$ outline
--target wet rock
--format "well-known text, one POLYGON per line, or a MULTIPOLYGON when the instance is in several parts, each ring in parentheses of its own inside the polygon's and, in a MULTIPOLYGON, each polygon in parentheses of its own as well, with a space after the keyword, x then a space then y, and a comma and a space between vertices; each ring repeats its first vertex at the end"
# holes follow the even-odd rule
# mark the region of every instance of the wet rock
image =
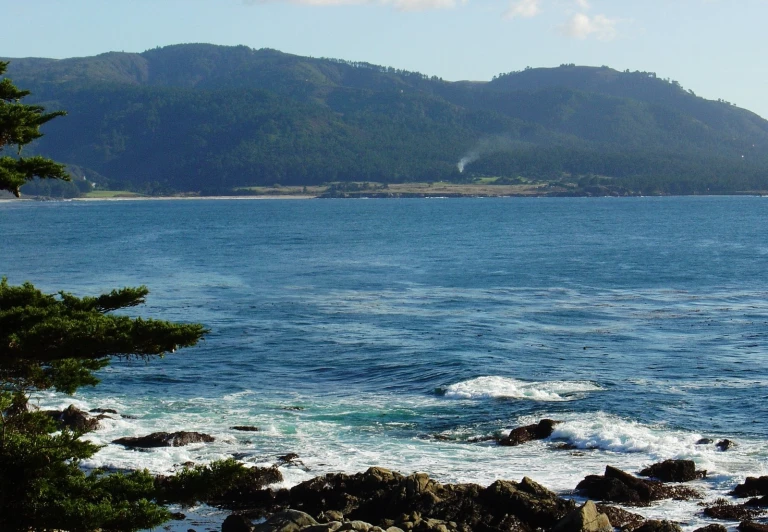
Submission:
POLYGON ((292 462, 296 461, 299 457, 299 455, 295 453, 288 453, 288 454, 281 456, 278 457, 278 462, 284 464, 292 463, 292 462))
POLYGON ((59 422, 62 427, 66 427, 72 430, 82 432, 90 432, 99 428, 99 418, 95 418, 77 408, 72 404, 63 411, 47 411, 46 413, 59 422))
POLYGON ((724 439, 716 443, 716 446, 719 450, 724 451, 730 450, 736 446, 736 443, 728 439, 724 439))
POLYGON ((320 524, 311 516, 298 510, 288 509, 275 514, 263 523, 254 527, 254 532, 297 532, 302 529, 311 526, 320 524))
POLYGON ((171 519, 174 520, 184 520, 186 519, 186 515, 184 513, 180 512, 174 512, 170 514, 171 519))
POLYGON ((506 446, 516 446, 530 441, 548 438, 554 430, 554 426, 561 422, 549 419, 543 419, 537 424, 529 425, 513 429, 508 436, 499 440, 499 445, 506 446))
POLYGON ((728 530, 725 526, 718 524, 711 524, 697 529, 693 532, 728 532, 728 530))
POLYGON ((238 426, 233 426, 229 428, 232 430, 242 431, 249 432, 254 432, 259 431, 259 428, 255 426, 250 426, 240 425, 238 426))
POLYGON ((344 517, 342 513, 334 510, 330 510, 323 512, 318 516, 317 520, 322 523, 326 523, 330 522, 339 521, 339 522, 343 521, 343 517, 344 517))
POLYGON ((113 414, 117 415, 118 413, 116 410, 107 408, 94 408, 89 410, 90 413, 109 414, 113 414))
POLYGON ((593 501, 587 501, 584 505, 568 514, 553 526, 552 532, 613 532, 613 527, 606 514, 599 512, 593 501))
POLYGON ((640 479, 611 466, 606 466, 604 476, 589 475, 577 485, 576 490, 593 499, 614 502, 635 506, 646 506, 654 501, 666 499, 686 500, 701 497, 697 491, 683 486, 667 486, 660 482, 640 479))
POLYGON ((678 524, 668 521, 652 520, 648 520, 641 526, 634 531, 637 532, 682 532, 682 528, 678 524))
POLYGON ((362 532, 368 532, 374 527, 370 524, 363 521, 357 520, 344 522, 337 530, 340 532, 351 530, 362 532))
POLYGON ((736 486, 732 492, 732 495, 742 498, 746 497, 763 496, 768 496, 768 476, 762 476, 760 477, 747 477, 744 483, 736 486))
POLYGON ((615 506, 603 504, 597 504, 596 506, 599 512, 606 514, 606 515, 613 526, 618 529, 624 531, 632 531, 638 528, 644 524, 646 520, 643 516, 636 514, 615 506))
POLYGON ((735 521, 750 520, 764 512, 761 510, 743 505, 730 504, 726 499, 716 499, 714 503, 706 507, 703 512, 706 516, 716 519, 735 521))
POLYGON ((562 499, 546 488, 526 477, 520 482, 499 481, 486 488, 473 484, 441 485, 422 472, 406 476, 383 468, 371 468, 365 472, 353 475, 341 474, 329 474, 306 481, 288 490, 276 492, 262 490, 249 493, 240 500, 241 508, 249 510, 249 515, 267 516, 288 508, 306 513, 322 524, 313 525, 311 532, 333 531, 337 529, 382 532, 396 526, 391 532, 470 532, 477 529, 486 532, 531 532, 537 528, 549 529, 575 509, 576 505, 573 501, 562 499))
POLYGON ((759 507, 763 508, 768 507, 768 496, 764 496, 761 498, 753 498, 747 501, 744 505, 755 507, 759 507))
POLYGON ((709 438, 700 438, 696 443, 696 445, 702 445, 715 443, 713 442, 715 441, 709 438))
POLYGON ((253 528, 249 520, 243 516, 238 514, 231 514, 226 518, 222 524, 221 532, 251 532, 253 528))
POLYGON ((744 521, 739 524, 738 529, 743 532, 768 532, 768 525, 756 523, 751 521, 744 521))
POLYGON ((512 514, 528 525, 544 528, 550 528, 576 507, 573 501, 561 499, 555 494, 526 477, 519 483, 504 481, 496 481, 482 493, 483 500, 493 515, 512 514))
POLYGON ((696 471, 695 464, 692 460, 666 460, 662 462, 654 464, 640 471, 639 476, 653 477, 666 482, 686 482, 700 478, 706 477, 706 471, 696 471))
POLYGON ((126 437, 117 439, 112 442, 130 448, 179 447, 194 443, 209 443, 215 441, 213 437, 204 433, 180 431, 172 433, 162 432, 153 433, 146 436, 136 437, 126 437))
POLYGON ((292 411, 301 411, 305 410, 305 408, 300 406, 286 406, 281 408, 283 409, 281 410, 292 411))
POLYGON ((247 508, 255 502, 259 502, 265 506, 271 506, 279 502, 280 496, 284 497, 287 492, 283 491, 273 491, 265 488, 270 485, 283 481, 283 477, 280 471, 275 467, 252 467, 244 477, 240 478, 233 484, 205 502, 212 505, 236 510, 237 509, 247 508))
POLYGON ((324 523, 316 525, 312 525, 307 527, 301 528, 302 532, 335 532, 341 528, 342 524, 343 523, 334 521, 332 522, 324 523))

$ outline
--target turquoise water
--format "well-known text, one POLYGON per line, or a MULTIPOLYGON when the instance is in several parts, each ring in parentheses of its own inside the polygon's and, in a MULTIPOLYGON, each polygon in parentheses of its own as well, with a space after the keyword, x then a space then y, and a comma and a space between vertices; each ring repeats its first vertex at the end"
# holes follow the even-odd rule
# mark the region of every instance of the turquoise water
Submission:
MULTIPOLYGON (((768 199, 755 197, 690 198, 322 200, 300 201, 215 200, 0 203, 0 273, 16 284, 28 280, 47 290, 94 294, 124 285, 146 284, 153 291, 141 315, 204 323, 213 331, 201 345, 150 363, 119 361, 103 372, 101 385, 70 398, 45 393, 41 404, 113 407, 136 418, 110 421, 91 438, 101 443, 154 430, 202 430, 218 437, 215 444, 138 453, 107 445, 91 464, 167 471, 187 460, 201 461, 233 455, 252 463, 273 463, 279 455, 297 451, 305 465, 283 467, 287 485, 330 471, 358 471, 372 465, 428 472, 440 480, 484 482, 527 475, 559 491, 571 490, 585 474, 599 473, 608 463, 631 470, 661 458, 690 457, 712 473, 703 486, 716 496, 746 475, 768 474, 768 360, 768 281, 766 277, 768 199), (502 448, 476 440, 543 417, 564 420, 551 440, 517 448, 502 448), (726 454, 694 443, 701 437, 734 439, 740 446, 726 454), (259 433, 236 433, 230 425, 258 424, 259 433), (563 441, 579 451, 554 450, 563 441)), ((675 516, 680 509, 662 506, 649 510, 675 516)))

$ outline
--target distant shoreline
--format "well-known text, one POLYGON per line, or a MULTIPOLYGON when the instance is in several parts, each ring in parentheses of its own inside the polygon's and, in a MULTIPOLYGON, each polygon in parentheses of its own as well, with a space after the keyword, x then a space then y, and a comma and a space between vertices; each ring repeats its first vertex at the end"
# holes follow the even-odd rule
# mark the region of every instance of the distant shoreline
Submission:
POLYGON ((303 194, 263 195, 192 196, 128 196, 104 197, 50 198, 29 197, 15 198, 0 198, 0 204, 19 202, 115 202, 138 201, 172 201, 231 200, 254 200, 258 201, 273 200, 347 199, 450 199, 473 198, 602 198, 611 197, 615 198, 648 197, 739 197, 743 196, 762 197, 768 197, 768 193, 754 192, 742 192, 707 194, 684 194, 644 195, 634 194, 628 195, 551 194, 485 194, 453 193, 432 193, 356 194, 350 194, 342 196, 330 196, 303 194))

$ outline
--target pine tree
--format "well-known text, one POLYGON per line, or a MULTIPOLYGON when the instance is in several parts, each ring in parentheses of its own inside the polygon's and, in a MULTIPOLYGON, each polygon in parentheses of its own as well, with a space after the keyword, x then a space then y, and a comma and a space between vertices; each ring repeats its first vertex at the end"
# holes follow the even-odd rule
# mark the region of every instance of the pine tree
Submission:
MULTIPOLYGON (((113 312, 142 304, 149 291, 145 287, 125 288, 95 297, 77 297, 68 293, 46 294, 28 283, 14 287, 3 278, 0 282, 0 531, 67 530, 71 532, 102 530, 128 531, 157 526, 169 518, 168 512, 153 501, 156 495, 153 478, 146 470, 125 474, 86 473, 78 466, 99 450, 97 446, 81 439, 85 431, 62 428, 53 417, 30 406, 30 397, 44 389, 73 394, 79 387, 98 383, 96 371, 106 366, 112 357, 157 357, 197 343, 207 331, 200 324, 178 324, 159 320, 135 318, 113 312)), ((41 136, 39 127, 63 112, 45 113, 42 107, 21 104, 20 100, 29 93, 16 88, 7 78, 0 81, 0 150, 9 145, 17 146, 17 155, 0 157, 0 189, 19 194, 19 187, 33 177, 67 179, 63 166, 43 157, 20 158, 21 148, 41 136)), ((7 63, 0 63, 0 75, 5 71, 7 63)))
MULTIPOLYGON (((34 177, 70 180, 63 166, 41 156, 36 156, 25 158, 20 155, 23 147, 41 136, 40 127, 52 119, 66 114, 63 110, 46 114, 42 106, 22 104, 21 100, 31 93, 16 88, 10 79, 5 78, 0 81, 0 154, 7 146, 16 147, 15 157, 7 155, 0 157, 0 190, 8 190, 18 197, 20 196, 19 188, 34 177)), ((8 66, 8 62, 0 62, 0 77, 4 74, 8 66)))

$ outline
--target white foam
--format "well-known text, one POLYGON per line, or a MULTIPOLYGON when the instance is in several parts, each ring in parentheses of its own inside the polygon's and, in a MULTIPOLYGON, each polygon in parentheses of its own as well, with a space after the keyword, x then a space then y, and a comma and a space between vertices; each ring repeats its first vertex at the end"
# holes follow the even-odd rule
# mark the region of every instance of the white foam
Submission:
POLYGON ((445 397, 467 399, 504 398, 554 402, 567 401, 579 398, 580 394, 601 390, 600 386, 588 381, 524 381, 512 378, 497 376, 484 376, 461 382, 448 386, 445 392, 445 397))

